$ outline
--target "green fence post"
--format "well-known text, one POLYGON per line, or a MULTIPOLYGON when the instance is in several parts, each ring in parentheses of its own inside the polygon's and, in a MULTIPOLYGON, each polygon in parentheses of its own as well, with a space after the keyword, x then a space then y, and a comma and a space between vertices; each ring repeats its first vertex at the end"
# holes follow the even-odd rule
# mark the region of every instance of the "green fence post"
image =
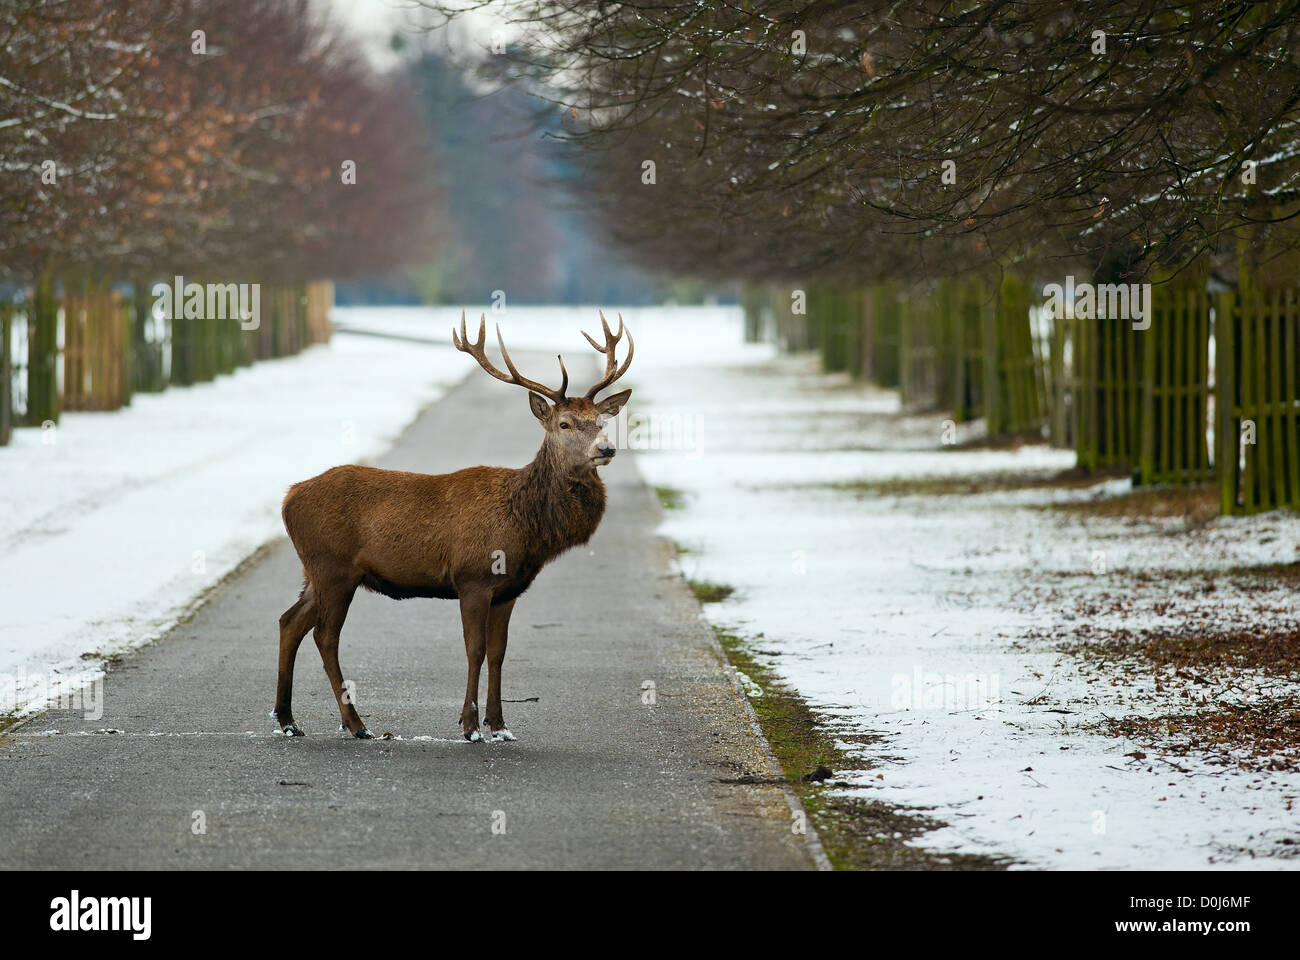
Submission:
POLYGON ((29 425, 39 426, 48 421, 58 422, 60 412, 60 398, 58 384, 58 310, 53 269, 47 266, 42 272, 37 282, 28 318, 27 410, 24 421, 29 425))
POLYGON ((1239 468, 1234 414, 1236 385, 1233 371, 1236 347, 1233 331, 1234 296, 1229 290, 1216 294, 1213 333, 1215 344, 1215 466, 1218 476, 1220 492, 1220 514, 1230 515, 1236 512, 1238 473, 1239 468))
POLYGON ((1282 420, 1280 432, 1287 442, 1289 473, 1289 504, 1293 507, 1300 507, 1300 393, 1297 389, 1297 364, 1300 360, 1296 341, 1300 333, 1300 317, 1297 312, 1296 293, 1295 289, 1287 289, 1285 296, 1285 313, 1283 324, 1285 347, 1278 352, 1285 368, 1285 382, 1286 414, 1282 420))
POLYGON ((5 445, 9 443, 12 427, 12 365, 10 355, 13 305, 11 298, 6 295, 0 301, 0 445, 5 445))
POLYGON ((1151 300, 1148 304, 1150 324, 1144 333, 1146 337, 1141 354, 1141 399, 1138 465, 1136 481, 1140 484, 1150 484, 1155 473, 1156 445, 1156 396, 1155 375, 1158 350, 1155 345, 1164 342, 1168 336, 1169 319, 1163 302, 1164 296, 1156 296, 1165 286, 1154 286, 1151 300))
POLYGON ((1006 413, 1002 386, 999 380, 999 353, 996 300, 990 300, 982 284, 978 287, 979 295, 978 309, 982 346, 984 401, 983 405, 987 432, 990 437, 1004 433, 1006 413))

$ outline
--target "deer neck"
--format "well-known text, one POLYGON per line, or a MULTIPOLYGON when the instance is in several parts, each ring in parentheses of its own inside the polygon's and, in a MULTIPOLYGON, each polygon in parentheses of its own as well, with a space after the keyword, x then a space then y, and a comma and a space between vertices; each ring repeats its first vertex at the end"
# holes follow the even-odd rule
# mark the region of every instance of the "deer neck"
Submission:
POLYGON ((529 532, 529 542, 536 545, 539 554, 548 559, 572 547, 586 542, 595 530, 603 514, 606 499, 604 485, 593 466, 574 472, 563 467, 549 444, 544 442, 533 461, 516 471, 511 490, 511 499, 518 523, 529 532))

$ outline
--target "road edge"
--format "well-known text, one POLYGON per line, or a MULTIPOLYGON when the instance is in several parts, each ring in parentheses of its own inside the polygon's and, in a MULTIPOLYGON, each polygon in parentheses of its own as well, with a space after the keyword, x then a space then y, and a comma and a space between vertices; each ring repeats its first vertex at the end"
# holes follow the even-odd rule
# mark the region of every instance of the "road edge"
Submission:
POLYGON ((698 612, 699 619, 708 634, 712 648, 730 682, 768 766, 770 776, 773 782, 779 785, 790 809, 793 818, 801 818, 804 828, 805 842, 816 869, 820 871, 834 871, 833 866, 825 850, 811 818, 801 801, 788 782, 784 771, 763 731, 761 722, 748 697, 735 667, 731 662, 701 606, 698 612))

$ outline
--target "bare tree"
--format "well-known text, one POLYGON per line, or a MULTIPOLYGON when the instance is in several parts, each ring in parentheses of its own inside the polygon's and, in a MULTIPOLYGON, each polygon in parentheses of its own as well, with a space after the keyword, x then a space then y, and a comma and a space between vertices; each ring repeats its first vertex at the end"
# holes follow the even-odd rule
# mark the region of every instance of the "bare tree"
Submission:
POLYGON ((527 1, 479 5, 503 8, 523 30, 512 73, 554 99, 575 121, 555 131, 580 149, 588 164, 587 192, 602 219, 618 218, 614 234, 640 258, 666 267, 765 279, 774 273, 870 279, 895 275, 958 272, 997 263, 1063 259, 1088 269, 1124 273, 1184 265, 1206 254, 1222 263, 1236 258, 1238 237, 1282 250, 1296 246, 1300 48, 1296 2, 1191 2, 1173 7, 1151 0, 1067 2, 797 2, 766 0, 741 3, 527 1))
POLYGON ((0 180, 0 275, 23 280, 50 267, 89 269, 113 278, 189 271, 287 279, 388 271, 404 260, 426 256, 434 239, 435 198, 421 149, 421 122, 410 91, 399 83, 375 76, 357 52, 322 23, 307 0, 141 0, 101 3, 85 0, 6 4, 0 22, 8 59, 0 77, 0 156, 6 176, 0 180))

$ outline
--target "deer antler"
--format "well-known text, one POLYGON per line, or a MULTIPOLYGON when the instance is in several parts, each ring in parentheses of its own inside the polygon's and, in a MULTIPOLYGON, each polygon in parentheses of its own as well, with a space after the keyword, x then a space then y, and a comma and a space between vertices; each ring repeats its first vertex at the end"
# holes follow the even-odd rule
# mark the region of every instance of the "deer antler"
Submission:
POLYGON ((629 329, 627 333, 629 349, 624 362, 616 368, 616 347, 624 333, 624 324, 620 313, 618 333, 612 333, 601 310, 600 317, 606 342, 603 348, 589 335, 583 330, 583 335, 595 349, 606 357, 606 366, 604 375, 601 380, 589 389, 585 395, 588 400, 594 400, 596 393, 618 380, 628 370, 634 351, 634 343, 629 329))
POLYGON ((500 349, 509 374, 501 372, 487 358, 484 351, 485 339, 485 314, 481 316, 480 328, 478 332, 477 342, 470 342, 467 335, 464 311, 462 311, 462 319, 459 337, 453 326, 452 338, 455 348, 472 356, 487 373, 502 381, 519 385, 543 395, 557 403, 565 399, 565 393, 568 383, 568 375, 561 356, 557 355, 561 368, 563 379, 559 389, 554 389, 520 375, 509 357, 498 324, 496 328, 500 349))

